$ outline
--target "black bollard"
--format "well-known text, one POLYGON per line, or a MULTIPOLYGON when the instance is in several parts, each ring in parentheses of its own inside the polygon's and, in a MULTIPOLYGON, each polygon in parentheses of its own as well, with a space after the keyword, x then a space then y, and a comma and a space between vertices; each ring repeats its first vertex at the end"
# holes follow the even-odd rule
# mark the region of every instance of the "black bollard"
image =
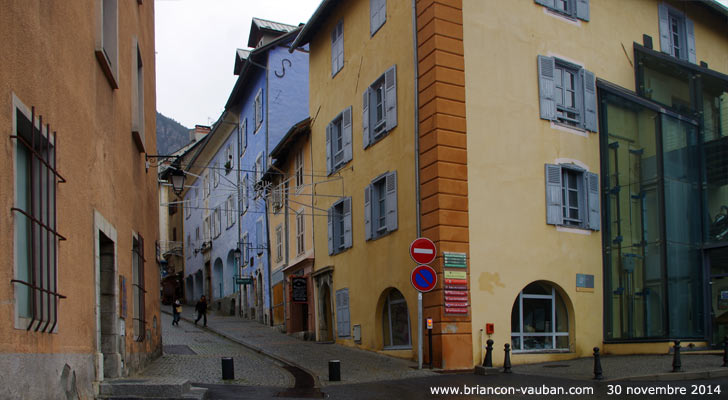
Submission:
POLYGON ((225 380, 231 380, 235 379, 234 376, 234 367, 233 358, 231 357, 223 357, 222 360, 222 379, 225 380))
POLYGON ((494 341, 492 339, 488 339, 486 343, 487 343, 486 348, 486 353, 485 358, 483 363, 483 367, 493 367, 492 359, 492 355, 493 345, 494 341))
POLYGON ((723 363, 722 367, 728 367, 728 336, 725 336, 724 341, 724 348, 723 363))
POLYGON ((510 354, 510 344, 506 343, 504 346, 505 355, 504 364, 504 368, 503 373, 512 373, 511 367, 510 354))
POLYGON ((329 360, 329 381, 333 382, 334 381, 340 381, 340 360, 329 360))
POLYGON ((597 347, 593 347, 594 355, 593 353, 594 359, 594 379, 598 380, 602 380, 603 379, 603 375, 602 370, 600 359, 599 348, 597 347))
POLYGON ((682 372, 681 364, 680 351, 680 341, 676 340, 674 345, 674 349, 673 368, 672 372, 682 372))

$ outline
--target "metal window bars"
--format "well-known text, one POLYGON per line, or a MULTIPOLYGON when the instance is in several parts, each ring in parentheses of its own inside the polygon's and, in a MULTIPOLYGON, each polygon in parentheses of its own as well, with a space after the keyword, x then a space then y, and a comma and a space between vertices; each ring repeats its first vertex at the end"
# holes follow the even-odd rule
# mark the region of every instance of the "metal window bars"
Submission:
POLYGON ((26 218, 30 225, 30 238, 27 242, 30 264, 28 269, 30 280, 11 279, 10 283, 23 285, 32 290, 29 297, 31 312, 31 317, 26 329, 43 332, 53 332, 57 324, 58 300, 67 297, 58 293, 57 270, 57 241, 67 239, 58 233, 57 228, 56 183, 65 183, 66 181, 58 172, 56 168, 57 141, 56 132, 51 136, 50 124, 46 124, 46 134, 44 138, 42 116, 38 115, 38 128, 35 123, 35 107, 31 107, 29 138, 21 136, 22 127, 19 119, 16 135, 9 135, 26 149, 30 155, 28 180, 29 200, 25 210, 19 206, 11 207, 11 211, 16 212, 26 218))
POLYGON ((145 296, 146 292, 144 282, 145 282, 144 267, 145 260, 144 255, 144 240, 141 234, 138 234, 138 247, 132 249, 132 257, 137 257, 137 279, 133 283, 133 287, 137 287, 137 293, 138 309, 133 319, 139 325, 139 331, 137 335, 136 331, 134 340, 138 342, 143 342, 146 337, 145 303, 145 296))

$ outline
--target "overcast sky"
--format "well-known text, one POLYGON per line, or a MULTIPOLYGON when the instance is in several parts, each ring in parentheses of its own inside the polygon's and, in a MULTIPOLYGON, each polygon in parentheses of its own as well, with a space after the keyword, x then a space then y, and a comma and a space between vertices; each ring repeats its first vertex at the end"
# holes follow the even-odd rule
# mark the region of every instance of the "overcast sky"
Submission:
POLYGON ((237 77, 233 75, 236 48, 246 48, 252 18, 256 17, 293 25, 307 22, 321 0, 155 0, 157 111, 189 128, 197 124, 210 125, 220 116, 237 77))
MULTIPOLYGON (((222 111, 236 79, 232 72, 237 48, 246 48, 252 18, 256 17, 293 25, 307 22, 321 0, 155 0, 157 111, 191 129, 196 124, 208 125, 216 121, 222 111)), ((724 4, 728 5, 728 0, 718 0, 724 4)))

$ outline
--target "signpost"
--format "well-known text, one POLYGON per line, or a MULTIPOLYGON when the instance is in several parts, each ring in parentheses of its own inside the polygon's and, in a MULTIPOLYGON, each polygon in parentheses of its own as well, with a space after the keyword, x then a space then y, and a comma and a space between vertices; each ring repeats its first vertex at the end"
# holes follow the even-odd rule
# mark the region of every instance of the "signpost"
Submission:
POLYGON ((245 276, 241 277, 236 277, 236 284, 239 285, 252 285, 253 283, 252 277, 248 276, 245 276))
MULTIPOLYGON (((426 265, 434 261, 437 255, 437 251, 434 242, 427 238, 421 237, 414 240, 410 245, 409 251, 411 257, 418 265, 412 272, 411 277, 411 281, 413 285, 418 291, 418 368, 422 369, 423 354, 422 331, 422 293, 430 291, 436 286, 437 280, 437 275, 434 269, 426 265)), ((432 355, 430 351, 430 363, 432 363, 432 355)))
POLYGON ((434 269, 427 265, 420 265, 413 269, 411 276, 411 280, 412 284, 418 291, 423 292, 428 292, 432 290, 435 286, 437 281, 437 275, 434 269))
POLYGON ((410 256, 416 263, 421 264, 430 264, 436 257, 436 248, 434 243, 430 239, 424 238, 418 238, 411 243, 410 248, 410 256))

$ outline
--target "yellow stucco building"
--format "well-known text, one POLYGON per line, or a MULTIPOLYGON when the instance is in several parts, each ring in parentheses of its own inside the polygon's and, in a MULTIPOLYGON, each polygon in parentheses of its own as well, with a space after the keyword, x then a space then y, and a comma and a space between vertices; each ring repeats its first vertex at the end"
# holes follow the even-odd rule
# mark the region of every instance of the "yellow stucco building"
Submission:
MULTIPOLYGON (((314 184, 314 206, 329 213, 326 218, 314 218, 315 271, 333 292, 334 333, 338 342, 409 358, 417 357, 416 293, 409 281, 414 264, 407 254, 409 243, 419 235, 433 239, 439 252, 432 265, 438 273, 438 285, 424 296, 423 316, 433 318, 433 360, 444 369, 470 368, 483 362, 486 340, 495 341, 494 365, 502 364, 506 344, 515 364, 589 356, 597 345, 605 353, 665 352, 674 338, 702 347, 715 345, 726 330, 725 311, 728 307, 727 220, 724 138, 728 133, 728 39, 724 30, 728 10, 718 2, 559 0, 488 1, 470 0, 420 0, 410 3, 377 0, 345 2, 323 1, 293 44, 310 44, 310 104, 313 166, 326 176, 314 184)), ((318 305, 317 318, 327 310, 318 305)))

